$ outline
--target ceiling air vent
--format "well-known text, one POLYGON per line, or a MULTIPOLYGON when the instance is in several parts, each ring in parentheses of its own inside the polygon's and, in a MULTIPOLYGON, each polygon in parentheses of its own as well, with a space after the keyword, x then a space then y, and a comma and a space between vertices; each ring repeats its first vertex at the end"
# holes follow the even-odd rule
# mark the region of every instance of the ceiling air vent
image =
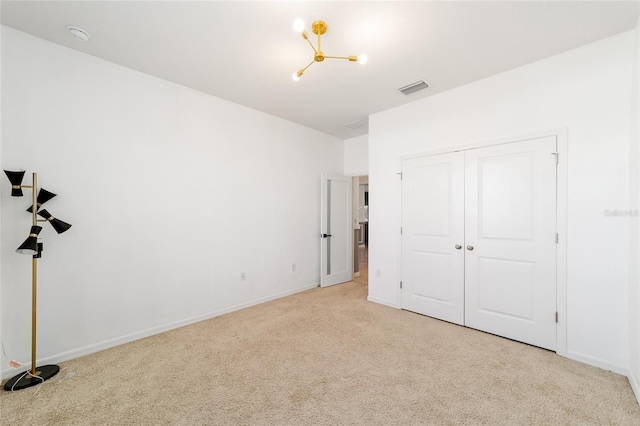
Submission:
POLYGON ((422 79, 418 81, 398 89, 401 92, 405 95, 409 95, 410 94, 429 87, 427 83, 425 83, 422 79))
POLYGON ((350 129, 355 130, 366 127, 368 126, 368 122, 364 120, 356 120, 345 124, 344 126, 350 129))

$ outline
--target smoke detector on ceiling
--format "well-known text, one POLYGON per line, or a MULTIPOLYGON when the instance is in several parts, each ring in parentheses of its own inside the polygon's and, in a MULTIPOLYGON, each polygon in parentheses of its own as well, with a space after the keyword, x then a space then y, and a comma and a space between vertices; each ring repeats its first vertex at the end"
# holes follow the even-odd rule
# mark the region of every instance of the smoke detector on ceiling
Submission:
POLYGON ((422 80, 420 80, 403 87, 399 89, 397 89, 405 95, 408 95, 417 91, 425 89, 429 87, 429 85, 422 80))
POLYGON ((84 42, 88 41, 91 37, 89 33, 84 30, 77 27, 71 26, 67 26, 67 29, 70 34, 75 38, 84 42))

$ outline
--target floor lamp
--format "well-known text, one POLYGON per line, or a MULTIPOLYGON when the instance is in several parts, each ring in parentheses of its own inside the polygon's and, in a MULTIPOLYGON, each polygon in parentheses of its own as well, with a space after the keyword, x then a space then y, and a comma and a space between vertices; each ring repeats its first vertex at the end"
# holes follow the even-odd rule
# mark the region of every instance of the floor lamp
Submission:
POLYGON ((38 226, 38 222, 49 221, 58 234, 70 229, 71 225, 53 217, 47 210, 38 210, 46 202, 57 195, 44 189, 37 190, 37 173, 33 173, 32 185, 21 185, 25 171, 12 171, 4 170, 11 183, 12 187, 11 195, 17 197, 23 196, 22 188, 32 188, 32 204, 27 210, 32 215, 32 226, 28 237, 16 251, 21 254, 32 255, 32 306, 31 331, 32 335, 31 360, 31 366, 29 370, 15 376, 6 382, 3 388, 7 391, 14 391, 30 387, 41 383, 56 375, 59 371, 59 365, 45 365, 36 367, 36 351, 37 277, 37 261, 41 256, 43 244, 38 242, 38 236, 43 227, 38 226), (38 216, 44 218, 39 220, 38 216))

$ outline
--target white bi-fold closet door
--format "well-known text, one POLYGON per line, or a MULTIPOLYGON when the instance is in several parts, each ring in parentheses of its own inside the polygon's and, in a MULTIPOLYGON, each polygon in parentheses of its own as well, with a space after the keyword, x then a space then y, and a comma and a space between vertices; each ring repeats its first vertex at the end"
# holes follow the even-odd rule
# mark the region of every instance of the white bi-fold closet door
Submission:
POLYGON ((556 177, 557 155, 556 136, 535 139, 406 160, 402 162, 402 308, 552 350, 556 350, 556 177))

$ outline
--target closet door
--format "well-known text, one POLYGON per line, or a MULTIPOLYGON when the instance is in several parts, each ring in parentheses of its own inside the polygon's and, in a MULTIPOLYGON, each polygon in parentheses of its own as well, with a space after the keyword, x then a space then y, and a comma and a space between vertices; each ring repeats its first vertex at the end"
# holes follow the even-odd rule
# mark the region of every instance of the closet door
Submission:
POLYGON ((459 324, 464 324, 464 223, 464 154, 459 152, 406 160, 402 164, 402 279, 401 302, 404 309, 459 324))
POLYGON ((556 169, 556 141, 555 136, 465 151, 465 325, 474 328, 544 348, 556 350, 556 169))

